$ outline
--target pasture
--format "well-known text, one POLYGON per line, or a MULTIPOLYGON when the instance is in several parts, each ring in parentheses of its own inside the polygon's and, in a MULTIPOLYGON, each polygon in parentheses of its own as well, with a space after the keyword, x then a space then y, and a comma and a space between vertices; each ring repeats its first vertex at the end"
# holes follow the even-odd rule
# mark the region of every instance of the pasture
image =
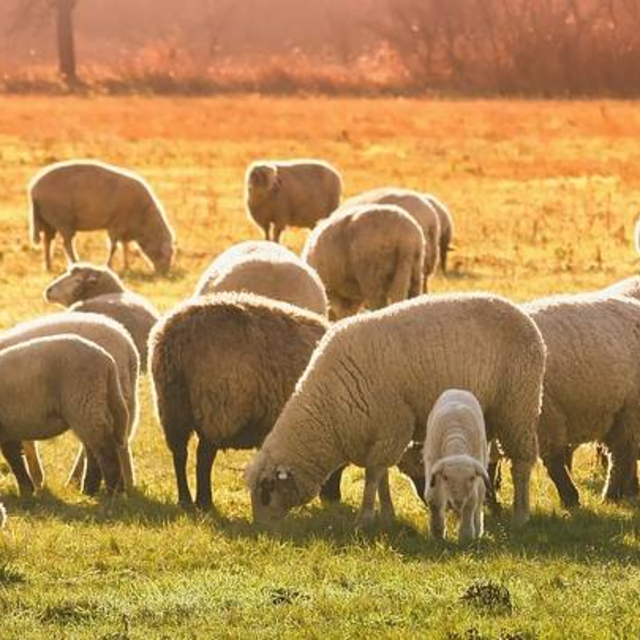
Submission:
MULTIPOLYGON (((345 475, 346 504, 324 508, 319 501, 294 512, 276 532, 254 529, 242 473, 250 454, 219 454, 214 467, 214 513, 187 514, 178 508, 171 459, 155 417, 149 379, 142 379, 140 425, 133 447, 139 486, 132 498, 87 498, 64 484, 76 447, 67 436, 41 447, 48 479, 45 491, 31 500, 20 500, 6 464, 0 462, 0 496, 9 511, 9 526, 0 536, 0 638, 103 638, 104 639, 239 637, 611 638, 640 636, 640 512, 637 504, 603 505, 598 498, 604 479, 590 447, 579 450, 575 472, 585 507, 570 514, 560 508, 556 492, 541 465, 536 466, 532 488, 533 519, 523 531, 511 531, 508 512, 487 516, 487 537, 470 547, 428 540, 425 510, 405 478, 394 470, 391 483, 399 522, 366 535, 352 530, 362 487, 362 470, 352 469, 345 475)), ((75 157, 95 157, 134 168, 150 181, 178 235, 177 264, 168 278, 152 278, 150 268, 139 255, 124 280, 164 311, 189 295, 210 259, 234 242, 260 236, 244 214, 242 184, 246 165, 256 158, 310 156, 328 159, 343 172, 346 196, 379 185, 398 184, 434 193, 450 206, 457 225, 449 277, 432 280, 432 291, 492 290, 519 301, 553 293, 598 289, 639 270, 632 244, 632 228, 640 209, 640 106, 631 102, 434 101, 399 99, 264 98, 249 96, 213 99, 115 98, 0 98, 0 328, 52 310, 41 297, 50 277, 43 272, 41 249, 29 246, 26 185, 36 170, 50 162, 75 157)), ((106 255, 105 235, 78 235, 79 256, 102 263, 106 255)), ((284 244, 299 251, 307 232, 288 230, 284 244)), ((66 264, 60 246, 55 257, 56 273, 66 264)), ((510 504, 509 481, 500 495, 504 505, 510 504)))

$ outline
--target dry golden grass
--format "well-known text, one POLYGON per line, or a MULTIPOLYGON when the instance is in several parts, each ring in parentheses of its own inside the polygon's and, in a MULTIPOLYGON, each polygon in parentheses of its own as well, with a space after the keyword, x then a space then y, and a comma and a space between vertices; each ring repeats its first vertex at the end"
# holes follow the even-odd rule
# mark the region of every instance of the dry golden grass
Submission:
MULTIPOLYGON (((172 507, 175 492, 169 456, 161 438, 145 382, 140 433, 134 448, 143 492, 134 501, 114 506, 83 498, 62 485, 71 454, 64 439, 44 446, 52 492, 24 506, 16 496, 12 477, 0 474, 0 492, 10 511, 10 530, 0 541, 0 637, 27 637, 157 637, 161 628, 169 637, 260 636, 356 637, 363 625, 376 635, 397 637, 424 632, 436 637, 529 637, 536 636, 637 637, 638 519, 633 507, 598 507, 596 494, 601 482, 584 451, 577 474, 588 509, 574 520, 559 511, 555 493, 541 468, 536 471, 533 501, 537 516, 524 534, 508 533, 507 521, 490 519, 487 540, 470 553, 440 547, 424 539, 424 513, 402 478, 393 475, 403 524, 378 540, 351 538, 352 509, 328 511, 313 507, 294 517, 283 539, 259 537, 247 522, 249 510, 240 470, 247 455, 226 454, 216 462, 218 519, 191 520, 172 507), (461 590, 481 575, 508 585, 516 599, 514 615, 477 613, 458 603, 461 590), (283 609, 269 605, 269 593, 282 593, 303 593, 283 609)), ((140 257, 126 281, 165 311, 190 294, 201 272, 213 257, 234 242, 260 236, 244 214, 241 185, 246 164, 259 157, 313 156, 329 159, 344 172, 347 196, 376 185, 399 184, 435 193, 451 206, 457 227, 451 277, 434 279, 433 291, 492 290, 520 300, 556 292, 595 289, 638 271, 631 230, 640 207, 640 108, 633 102, 442 101, 330 99, 277 99, 250 96, 218 99, 0 98, 0 328, 51 310, 41 299, 48 276, 42 271, 40 250, 29 246, 25 185, 37 169, 52 161, 76 157, 100 158, 138 170, 156 189, 178 234, 177 266, 169 279, 154 279, 140 257)), ((79 255, 102 262, 106 252, 105 238, 95 234, 79 237, 79 255)), ((356 505, 361 487, 357 470, 348 477, 347 502, 356 505)), ((286 232, 285 243, 299 250, 305 232, 286 232)), ((57 270, 64 267, 63 254, 57 253, 57 270)))

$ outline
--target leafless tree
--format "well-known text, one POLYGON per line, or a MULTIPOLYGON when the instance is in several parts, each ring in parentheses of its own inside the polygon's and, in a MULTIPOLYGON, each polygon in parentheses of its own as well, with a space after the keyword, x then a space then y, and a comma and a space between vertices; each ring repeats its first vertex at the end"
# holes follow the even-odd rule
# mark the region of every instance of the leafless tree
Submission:
POLYGON ((78 82, 75 46, 73 16, 78 0, 19 0, 15 12, 10 31, 17 31, 29 28, 42 28, 52 17, 55 23, 59 73, 69 86, 78 82))

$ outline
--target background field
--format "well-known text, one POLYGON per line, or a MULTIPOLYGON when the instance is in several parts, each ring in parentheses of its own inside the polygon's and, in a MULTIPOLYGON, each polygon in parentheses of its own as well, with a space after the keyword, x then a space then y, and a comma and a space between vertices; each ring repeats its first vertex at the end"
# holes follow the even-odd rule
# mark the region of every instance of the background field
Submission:
MULTIPOLYGON (((153 412, 148 380, 143 380, 139 436, 134 444, 140 491, 130 500, 87 499, 63 485, 75 445, 67 437, 43 446, 48 479, 48 490, 31 501, 20 501, 6 465, 0 463, 0 495, 10 511, 10 528, 0 536, 0 638, 293 637, 607 638, 640 636, 637 606, 640 595, 640 518, 637 505, 601 506, 598 497, 603 479, 588 448, 579 453, 577 476, 586 507, 570 515, 559 508, 556 494, 541 467, 536 469, 533 491, 534 519, 524 531, 511 532, 507 515, 489 517, 487 538, 468 549, 427 540, 425 513, 406 480, 395 472, 392 479, 399 524, 366 537, 353 533, 352 525, 361 490, 361 470, 348 473, 345 506, 323 509, 318 502, 293 514, 279 532, 269 534, 253 529, 241 472, 249 454, 220 454, 215 471, 216 514, 191 516, 176 509, 172 465, 153 412), (485 578, 508 589, 512 605, 489 600, 475 606, 460 599, 470 585, 485 578)), ((400 184, 433 192, 450 205, 457 226, 451 277, 434 279, 433 291, 492 290, 520 300, 556 292, 595 289, 638 271, 631 229, 640 207, 640 106, 630 102, 542 102, 235 98, 222 99, 0 98, 0 328, 51 310, 41 299, 48 278, 41 268, 41 252, 29 246, 25 189, 30 176, 48 162, 77 156, 96 157, 133 167, 154 184, 180 239, 177 266, 169 279, 154 279, 140 257, 126 281, 165 310, 192 293, 196 280, 211 258, 234 242, 259 236, 242 211, 242 181, 246 163, 261 156, 320 156, 333 162, 344 172, 347 195, 377 185, 400 184)), ((79 238, 79 255, 104 260, 106 240, 99 234, 79 238)), ((288 231, 284 242, 297 251, 306 234, 288 231)), ((61 252, 57 254, 57 271, 65 266, 61 252)), ((502 501, 511 499, 508 485, 502 501)))

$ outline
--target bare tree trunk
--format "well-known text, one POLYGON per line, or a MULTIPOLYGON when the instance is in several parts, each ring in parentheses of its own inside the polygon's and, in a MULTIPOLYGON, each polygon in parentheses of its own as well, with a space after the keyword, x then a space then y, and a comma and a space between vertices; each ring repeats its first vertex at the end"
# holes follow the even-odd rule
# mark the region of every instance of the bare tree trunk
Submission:
POLYGON ((57 41, 59 65, 59 72, 68 84, 74 84, 77 80, 76 60, 75 51, 73 20, 73 11, 75 6, 76 0, 56 0, 55 6, 57 34, 57 41))

